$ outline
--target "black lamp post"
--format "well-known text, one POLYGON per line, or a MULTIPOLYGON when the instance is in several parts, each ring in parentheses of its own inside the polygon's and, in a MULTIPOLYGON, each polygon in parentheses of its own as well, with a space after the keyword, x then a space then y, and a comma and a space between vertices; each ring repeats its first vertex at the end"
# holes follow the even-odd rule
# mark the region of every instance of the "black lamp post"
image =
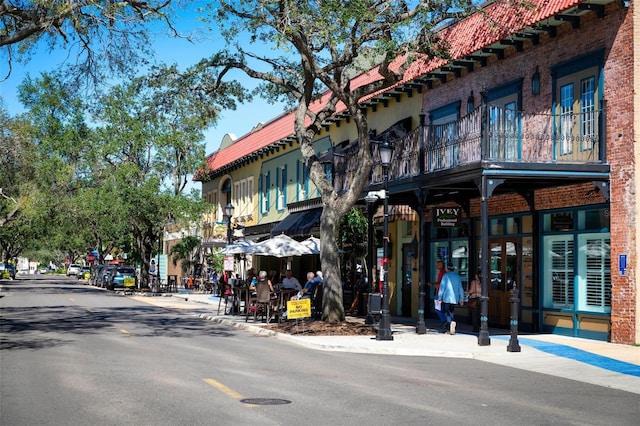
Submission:
POLYGON ((226 206, 225 209, 225 213, 227 217, 228 220, 227 225, 227 242, 228 244, 232 244, 232 235, 231 222, 233 215, 235 207, 229 202, 226 206))
POLYGON ((389 241, 388 222, 388 168, 390 164, 393 151, 393 147, 388 141, 384 141, 378 147, 381 163, 383 170, 384 195, 383 202, 383 216, 384 220, 383 225, 383 255, 382 272, 383 276, 381 317, 376 340, 393 340, 390 324, 389 297, 388 262, 388 245, 389 241))

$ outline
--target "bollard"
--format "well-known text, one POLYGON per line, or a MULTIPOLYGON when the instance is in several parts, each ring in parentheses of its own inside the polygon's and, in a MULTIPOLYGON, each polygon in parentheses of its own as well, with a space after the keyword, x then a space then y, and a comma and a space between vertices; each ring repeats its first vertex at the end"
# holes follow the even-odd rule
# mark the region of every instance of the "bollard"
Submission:
POLYGON ((520 352, 521 350, 518 340, 518 307, 519 299, 517 293, 517 288, 515 284, 511 290, 511 296, 509 300, 511 305, 510 327, 511 335, 507 349, 508 352, 520 352))

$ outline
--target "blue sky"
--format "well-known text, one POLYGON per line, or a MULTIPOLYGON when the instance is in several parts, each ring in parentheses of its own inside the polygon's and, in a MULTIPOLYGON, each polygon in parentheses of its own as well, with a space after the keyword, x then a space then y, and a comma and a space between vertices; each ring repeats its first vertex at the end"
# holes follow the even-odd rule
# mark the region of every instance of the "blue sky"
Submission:
MULTIPOLYGON (((235 111, 224 111, 218 123, 206 132, 205 137, 207 155, 217 150, 224 135, 228 133, 232 133, 239 137, 247 133, 259 122, 266 122, 279 115, 283 112, 282 106, 267 104, 264 100, 255 99, 252 103, 239 106, 235 111)), ((24 111, 18 99, 18 87, 28 73, 32 78, 37 76, 42 72, 56 70, 65 60, 73 61, 75 56, 68 57, 68 53, 63 50, 50 53, 43 48, 26 64, 19 64, 14 61, 10 77, 6 80, 0 82, 0 96, 5 107, 12 116, 24 111)), ((177 63, 181 69, 185 68, 212 54, 220 49, 222 45, 220 40, 215 40, 211 33, 201 33, 200 41, 194 44, 182 39, 171 39, 159 32, 155 38, 156 62, 177 63)), ((187 33, 201 27, 201 23, 197 21, 195 11, 180 12, 180 19, 177 23, 180 31, 187 33)), ((7 62, 6 55, 3 51, 0 55, 0 75, 5 76, 7 69, 7 62)), ((235 75, 251 87, 255 84, 253 80, 246 77, 240 72, 235 75)))

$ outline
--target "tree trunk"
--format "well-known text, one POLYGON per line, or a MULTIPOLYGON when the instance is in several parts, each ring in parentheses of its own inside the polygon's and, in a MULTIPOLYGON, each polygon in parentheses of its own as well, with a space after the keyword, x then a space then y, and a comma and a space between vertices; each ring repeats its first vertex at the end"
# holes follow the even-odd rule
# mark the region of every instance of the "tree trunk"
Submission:
POLYGON ((333 205, 325 204, 320 220, 320 225, 321 251, 320 255, 321 267, 323 274, 323 309, 322 320, 327 322, 334 323, 345 321, 345 314, 343 302, 343 289, 337 240, 340 217, 339 211, 333 205))
POLYGON ((153 251, 153 245, 151 236, 143 234, 134 230, 137 246, 140 254, 141 260, 141 266, 139 286, 148 286, 150 283, 149 271, 150 265, 150 258, 153 251))

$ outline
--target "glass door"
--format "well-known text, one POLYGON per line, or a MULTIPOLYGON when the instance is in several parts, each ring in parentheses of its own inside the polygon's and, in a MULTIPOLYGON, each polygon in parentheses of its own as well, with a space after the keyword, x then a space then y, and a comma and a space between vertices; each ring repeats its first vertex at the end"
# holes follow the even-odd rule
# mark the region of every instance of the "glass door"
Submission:
POLYGON ((518 284, 520 257, 521 256, 519 238, 500 238, 498 239, 490 239, 489 245, 490 255, 491 255, 489 268, 490 272, 489 283, 489 309, 488 316, 490 325, 498 327, 509 327, 510 309, 510 290, 518 284))
POLYGON ((401 308, 402 316, 411 317, 412 293, 412 272, 413 270, 412 259, 415 259, 412 252, 411 245, 404 243, 402 250, 403 261, 402 266, 402 301, 401 308))

